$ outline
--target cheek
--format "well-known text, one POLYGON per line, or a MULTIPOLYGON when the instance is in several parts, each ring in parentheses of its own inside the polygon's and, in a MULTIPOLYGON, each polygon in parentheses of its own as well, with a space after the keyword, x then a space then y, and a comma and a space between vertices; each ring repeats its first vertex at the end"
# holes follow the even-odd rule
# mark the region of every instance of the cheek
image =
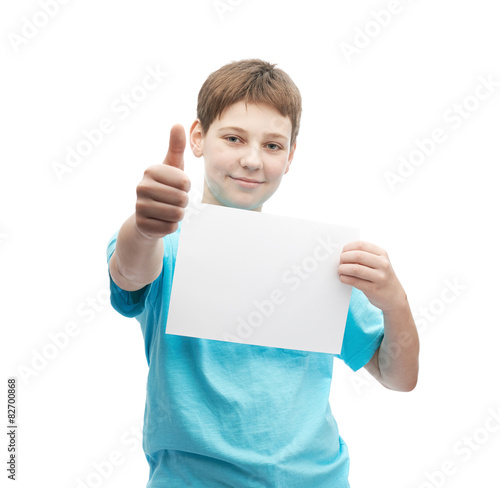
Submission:
POLYGON ((221 151, 211 153, 210 166, 214 174, 226 174, 230 167, 231 160, 227 156, 227 154, 221 151))
POLYGON ((268 174, 268 178, 273 180, 280 180, 282 177, 286 168, 286 164, 281 163, 277 164, 269 165, 267 173, 268 174))
POLYGON ((224 156, 219 153, 212 152, 205 155, 205 161, 206 167, 205 165, 207 175, 209 175, 213 178, 218 178, 226 172, 224 170, 226 166, 224 156))

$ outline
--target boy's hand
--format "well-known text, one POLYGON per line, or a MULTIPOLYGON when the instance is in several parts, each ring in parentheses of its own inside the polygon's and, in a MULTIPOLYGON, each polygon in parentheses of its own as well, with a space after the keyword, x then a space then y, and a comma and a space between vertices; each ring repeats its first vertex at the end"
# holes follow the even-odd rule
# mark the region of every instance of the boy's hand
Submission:
POLYGON ((385 312, 392 311, 406 302, 406 294, 395 274, 385 250, 373 244, 362 241, 356 241, 345 245, 340 256, 340 264, 338 270, 340 281, 353 286, 362 291, 373 305, 385 312))
POLYGON ((177 124, 172 127, 170 134, 169 148, 163 163, 151 166, 145 170, 143 178, 136 189, 137 197, 135 217, 136 226, 140 233, 149 238, 161 238, 166 235, 175 232, 178 227, 178 223, 184 216, 184 209, 187 205, 189 200, 188 193, 191 186, 190 180, 184 171, 184 152, 186 144, 186 135, 182 125, 177 124))

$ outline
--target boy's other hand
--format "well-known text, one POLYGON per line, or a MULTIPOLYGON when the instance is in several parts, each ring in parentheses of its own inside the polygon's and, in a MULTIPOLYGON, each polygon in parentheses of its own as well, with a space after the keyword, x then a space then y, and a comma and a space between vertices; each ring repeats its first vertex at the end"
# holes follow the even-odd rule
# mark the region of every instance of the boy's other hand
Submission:
POLYGON ((139 232, 148 238, 160 238, 177 230, 179 221, 184 217, 185 209, 189 200, 188 193, 192 184, 184 171, 184 152, 186 144, 186 137, 183 125, 177 124, 171 128, 168 152, 162 164, 152 165, 145 170, 143 178, 136 189, 137 197, 135 217, 136 225, 139 232))
POLYGON ((340 256, 338 271, 340 281, 346 284, 351 285, 362 291, 373 305, 385 312, 395 309, 406 303, 406 294, 393 269, 387 253, 384 249, 371 243, 363 241, 355 241, 345 245, 340 256))

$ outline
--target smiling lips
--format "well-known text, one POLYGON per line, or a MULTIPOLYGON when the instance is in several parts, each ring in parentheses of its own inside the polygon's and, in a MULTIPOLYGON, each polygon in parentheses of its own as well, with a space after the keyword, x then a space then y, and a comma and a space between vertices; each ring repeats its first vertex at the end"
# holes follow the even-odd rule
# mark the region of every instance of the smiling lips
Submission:
POLYGON ((247 188, 254 188, 258 186, 263 182, 257 180, 246 178, 239 178, 231 177, 231 179, 232 179, 240 185, 247 188))

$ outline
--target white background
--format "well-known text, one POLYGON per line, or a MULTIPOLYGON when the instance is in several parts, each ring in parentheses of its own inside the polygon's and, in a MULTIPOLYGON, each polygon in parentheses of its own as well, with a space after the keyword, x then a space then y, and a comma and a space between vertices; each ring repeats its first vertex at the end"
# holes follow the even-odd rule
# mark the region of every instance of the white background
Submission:
MULTIPOLYGON (((146 167, 163 161, 172 124, 182 123, 187 131, 196 117, 197 93, 208 74, 230 61, 256 56, 275 63, 293 78, 303 95, 303 114, 295 159, 278 192, 263 208, 267 212, 361 227, 362 238, 386 249, 419 323, 421 346, 419 386, 410 393, 390 392, 361 372, 355 374, 339 361, 335 364, 331 398, 333 411, 351 454, 351 487, 382 486, 386 488, 499 486, 500 431, 490 412, 500 413, 498 346, 498 193, 500 85, 483 101, 473 99, 480 75, 500 82, 498 17, 494 0, 456 1, 404 0, 386 26, 376 28, 373 14, 394 4, 388 0, 355 2, 242 0, 220 17, 211 0, 182 2, 71 1, 61 6, 41 28, 26 27, 28 21, 44 22, 40 1, 3 2, 0 20, 2 35, 0 209, 0 294, 2 306, 3 399, 8 376, 18 376, 18 483, 20 487, 72 488, 82 486, 146 486, 148 470, 140 439, 146 389, 147 365, 138 321, 122 317, 104 302, 109 286, 105 252, 110 237, 135 209, 135 189, 146 167), (112 120, 114 130, 59 181, 52 162, 64 163, 68 149, 86 138, 82 131, 96 128, 105 117, 112 120), (408 158, 419 140, 427 139, 436 128, 444 129, 448 137, 391 191, 383 174, 398 171, 399 157, 408 158), (170 75, 124 118, 113 108, 115 100, 139 86, 148 68, 158 66, 170 75), (360 43, 362 29, 371 32, 366 45, 349 57, 342 52, 341 43, 360 43), (79 332, 56 350, 50 341, 70 324, 79 332), (465 99, 470 110, 452 124, 442 117, 465 99), (120 462, 103 479, 95 474, 110 457, 120 462), (477 450, 464 454, 465 436, 471 436, 477 450), (454 467, 452 475, 438 475, 444 463, 454 467), (461 286, 453 295, 447 282, 461 286)), ((203 163, 187 149, 185 165, 195 191, 202 188, 203 163)), ((7 458, 7 435, 3 435, 2 466, 7 458)), ((5 400, 1 416, 7 417, 5 400)))

